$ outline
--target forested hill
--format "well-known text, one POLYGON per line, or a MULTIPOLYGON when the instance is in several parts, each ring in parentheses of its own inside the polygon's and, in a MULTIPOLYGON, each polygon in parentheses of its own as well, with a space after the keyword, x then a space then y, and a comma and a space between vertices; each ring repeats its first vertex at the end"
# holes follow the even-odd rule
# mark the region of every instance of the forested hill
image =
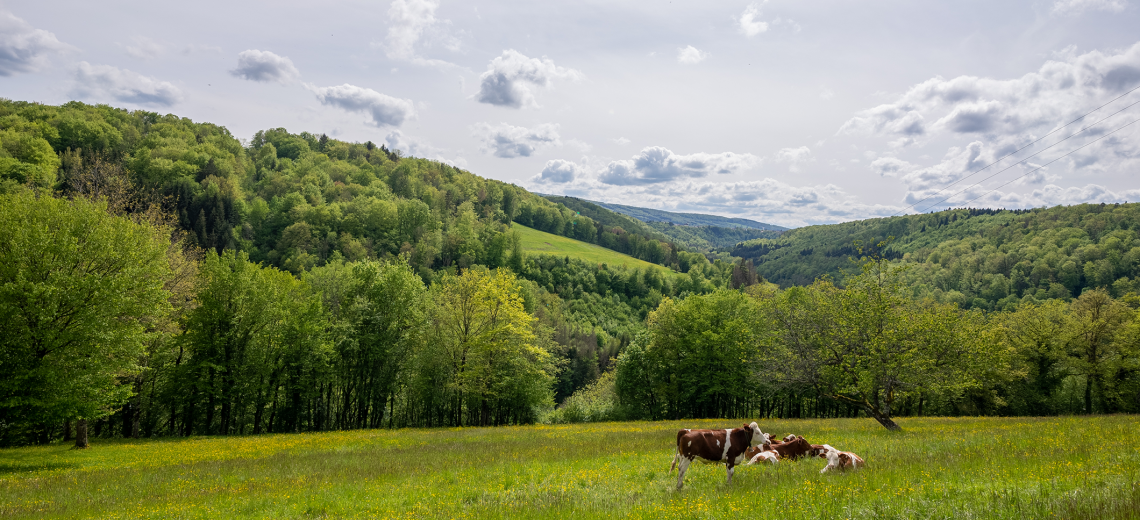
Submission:
POLYGON ((709 215, 668 213, 663 211, 602 203, 571 197, 551 195, 542 195, 547 199, 567 207, 609 228, 618 228, 679 245, 683 248, 709 252, 718 249, 729 249, 738 243, 759 238, 776 238, 784 228, 772 229, 777 227, 751 227, 735 222, 740 221, 762 226, 768 225, 742 219, 731 219, 709 215), (712 226, 707 222, 720 223, 712 226))
POLYGON ((650 262, 671 266, 678 265, 677 249, 668 238, 642 225, 613 229, 514 185, 483 178, 443 163, 408 157, 372 143, 350 143, 304 132, 295 135, 281 128, 258 132, 247 149, 223 127, 173 116, 72 102, 59 107, 0 99, 0 182, 66 190, 80 176, 94 172, 114 176, 117 170, 143 191, 170 199, 182 228, 192 231, 199 246, 218 250, 233 248, 248 251, 251 258, 298 273, 322 264, 334 254, 349 260, 406 253, 417 270, 479 264, 495 267, 508 261, 510 244, 505 233, 512 220, 543 231, 605 246, 650 262))
POLYGON ((705 214, 672 212, 603 202, 589 201, 604 208, 633 217, 645 222, 661 222, 684 226, 740 227, 771 231, 785 231, 789 228, 742 218, 731 218, 705 214))
MULTIPOLYGON (((645 318, 665 297, 707 293, 752 278, 746 269, 693 252, 633 219, 611 226, 608 220, 622 216, 604 209, 597 214, 605 223, 510 184, 484 178, 444 163, 410 157, 370 142, 352 143, 306 132, 292 133, 282 128, 259 131, 246 147, 223 126, 145 111, 71 102, 58 106, 0 99, 0 196, 16 196, 27 187, 64 199, 113 199, 110 205, 125 211, 157 202, 193 247, 217 253, 235 266, 256 265, 263 271, 285 270, 311 290, 325 291, 320 280, 347 276, 360 266, 364 277, 371 262, 406 264, 427 288, 470 267, 505 268, 518 275, 528 309, 551 334, 556 367, 553 399, 559 401, 595 378, 624 345, 643 330, 645 318), (524 255, 519 235, 511 229, 512 222, 550 233, 602 246, 682 272, 687 276, 662 276, 659 269, 608 266, 565 256, 524 255)), ((339 316, 334 290, 325 312, 339 316)))
POLYGON ((888 237, 894 237, 880 253, 889 259, 913 265, 907 273, 915 296, 955 302, 967 308, 1010 308, 1024 298, 1040 299, 1077 296, 1087 288, 1105 287, 1118 296, 1140 288, 1140 203, 1065 206, 1028 210, 965 209, 798 228, 784 233, 776 239, 762 239, 740 243, 731 254, 754 261, 758 274, 782 286, 803 285, 825 274, 842 281, 842 270, 854 267, 850 259, 858 255, 856 243, 862 244, 867 252, 875 252, 874 246, 888 237))

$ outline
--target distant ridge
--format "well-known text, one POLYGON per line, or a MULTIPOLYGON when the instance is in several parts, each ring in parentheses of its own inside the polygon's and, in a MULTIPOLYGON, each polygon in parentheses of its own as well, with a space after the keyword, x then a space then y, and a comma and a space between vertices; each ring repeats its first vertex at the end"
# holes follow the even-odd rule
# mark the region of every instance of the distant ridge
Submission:
POLYGON ((594 201, 588 201, 604 208, 636 218, 645 222, 664 222, 676 225, 691 226, 741 227, 761 230, 780 231, 785 231, 789 228, 742 218, 731 218, 705 214, 672 212, 660 210, 594 201))

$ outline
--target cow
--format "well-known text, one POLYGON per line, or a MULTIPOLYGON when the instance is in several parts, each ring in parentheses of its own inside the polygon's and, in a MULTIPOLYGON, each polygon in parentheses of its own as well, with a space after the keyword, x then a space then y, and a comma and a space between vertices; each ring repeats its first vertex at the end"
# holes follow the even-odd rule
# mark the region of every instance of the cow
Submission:
POLYGON ((798 437, 794 434, 788 434, 787 436, 783 438, 782 442, 788 442, 793 441, 798 437))
POLYGON ((777 463, 779 459, 779 454, 771 448, 771 444, 766 442, 762 446, 752 447, 746 450, 744 458, 750 461, 746 465, 752 465, 761 462, 769 462, 773 464, 777 463))
POLYGON ((713 462, 725 461, 727 468, 727 479, 726 484, 730 484, 734 471, 734 466, 744 460, 745 451, 754 444, 759 444, 767 440, 768 436, 761 431, 754 421, 739 428, 716 430, 705 430, 683 429, 677 432, 677 449, 670 472, 675 467, 679 468, 677 489, 682 489, 685 472, 697 456, 713 462))
POLYGON ((823 445, 828 449, 823 456, 828 460, 828 464, 820 472, 821 474, 833 470, 844 471, 848 469, 855 469, 862 468, 865 464, 864 460, 855 454, 850 452, 841 452, 828 445, 823 445))
POLYGON ((780 458, 797 459, 806 455, 811 455, 813 451, 813 445, 801 437, 797 437, 795 440, 773 444, 772 449, 778 453, 780 458))

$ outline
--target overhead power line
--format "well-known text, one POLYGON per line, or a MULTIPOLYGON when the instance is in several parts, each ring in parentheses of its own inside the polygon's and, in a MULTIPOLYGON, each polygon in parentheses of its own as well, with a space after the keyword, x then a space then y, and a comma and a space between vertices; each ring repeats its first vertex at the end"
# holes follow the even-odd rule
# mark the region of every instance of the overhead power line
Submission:
POLYGON ((1085 144, 1049 162, 1021 175, 974 198, 964 203, 963 206, 967 205, 1022 178, 1038 171, 1053 163, 1070 155, 1107 137, 1139 121, 1140 119, 1136 119, 1085 144))
MULTIPOLYGON (((949 184, 937 192, 940 193, 959 183, 964 181, 1009 157, 1034 145, 1046 138, 1104 108, 1110 104, 1140 89, 1140 85, 1137 86, 1063 125, 1033 141, 997 159, 972 173, 949 184)), ((1134 103, 1112 114, 1050 146, 1050 148, 1073 137, 1125 109, 1129 108, 1138 103, 1134 103)), ((913 204, 897 212, 893 216, 898 215, 917 206, 935 195, 924 198, 913 204)), ((951 197, 947 197, 935 204, 943 202, 951 197)), ((1032 155, 1018 162, 1019 163, 1032 157, 1032 155)))
MULTIPOLYGON (((1078 135, 1104 121, 1135 105, 1140 104, 1140 101, 1137 101, 1095 122, 1033 154, 1020 160, 1009 166, 983 179, 976 184, 987 181, 1000 174, 1018 165, 1023 163, 1036 156, 1078 135)), ((928 210, 968 190, 970 188, 965 188, 942 199, 927 207, 928 210)), ((943 189, 938 191, 943 191, 947 188, 943 189)))

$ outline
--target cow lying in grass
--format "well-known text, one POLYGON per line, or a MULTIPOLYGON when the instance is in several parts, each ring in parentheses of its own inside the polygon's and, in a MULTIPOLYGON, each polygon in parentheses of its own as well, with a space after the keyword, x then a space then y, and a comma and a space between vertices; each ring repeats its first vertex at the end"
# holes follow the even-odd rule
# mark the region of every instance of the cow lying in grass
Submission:
POLYGON ((827 444, 823 445, 826 451, 820 457, 828 459, 828 465, 823 468, 820 472, 821 474, 832 470, 845 471, 848 469, 855 469, 862 468, 865 464, 864 460, 854 453, 848 452, 841 452, 827 444))
POLYGON ((778 452, 774 451, 770 443, 766 442, 760 446, 750 447, 745 453, 744 458, 750 461, 746 465, 752 465, 761 462, 768 462, 773 464, 777 463, 780 458, 778 452))
POLYGON ((716 430, 705 430, 683 429, 677 432, 677 449, 670 472, 679 465, 677 489, 682 489, 685 473, 692 461, 698 457, 714 462, 725 461, 727 468, 727 484, 731 484, 735 465, 743 461, 745 452, 751 445, 764 443, 769 437, 759 430, 758 424, 754 422, 739 428, 716 430))

